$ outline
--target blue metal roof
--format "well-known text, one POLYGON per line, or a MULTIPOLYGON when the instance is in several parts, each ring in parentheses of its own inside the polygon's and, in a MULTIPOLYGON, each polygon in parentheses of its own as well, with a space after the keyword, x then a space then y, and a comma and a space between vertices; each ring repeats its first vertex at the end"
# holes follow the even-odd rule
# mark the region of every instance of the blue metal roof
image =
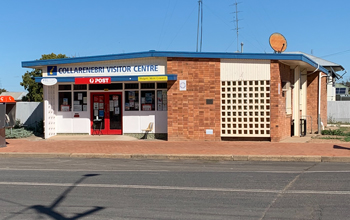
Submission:
POLYGON ((298 54, 260 53, 233 53, 211 52, 188 52, 156 51, 150 50, 152 51, 129 53, 95 56, 79 57, 58 59, 46 60, 24 61, 22 63, 22 67, 31 68, 42 66, 79 63, 88 62, 93 62, 115 60, 131 59, 140 58, 156 57, 197 58, 206 58, 229 59, 246 59, 269 60, 279 60, 281 61, 286 60, 290 60, 301 61, 306 63, 316 68, 323 72, 328 74, 328 70, 325 68, 319 65, 308 57, 302 54, 298 54))

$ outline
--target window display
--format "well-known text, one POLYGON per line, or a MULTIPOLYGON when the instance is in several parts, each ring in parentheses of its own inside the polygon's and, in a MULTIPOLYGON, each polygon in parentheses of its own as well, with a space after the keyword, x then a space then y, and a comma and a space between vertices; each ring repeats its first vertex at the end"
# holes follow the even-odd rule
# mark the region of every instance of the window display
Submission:
POLYGON ((70 111, 71 109, 71 92, 60 92, 58 93, 59 99, 58 99, 59 101, 59 111, 70 111))
POLYGON ((125 110, 128 111, 138 111, 139 109, 139 91, 125 91, 125 110))
POLYGON ((167 91, 165 90, 158 90, 157 93, 157 110, 160 111, 167 111, 167 91))
POLYGON ((141 99, 142 111, 154 111, 155 109, 155 91, 141 91, 141 99))
POLYGON ((87 111, 87 92, 74 92, 74 98, 73 107, 73 111, 87 111))

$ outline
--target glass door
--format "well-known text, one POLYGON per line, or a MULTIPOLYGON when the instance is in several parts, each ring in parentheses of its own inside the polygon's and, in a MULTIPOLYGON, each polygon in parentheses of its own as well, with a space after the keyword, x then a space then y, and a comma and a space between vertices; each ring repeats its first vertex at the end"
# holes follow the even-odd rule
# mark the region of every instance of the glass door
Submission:
POLYGON ((106 92, 108 93, 91 93, 91 134, 93 135, 97 134, 99 135, 122 134, 122 93, 106 92))

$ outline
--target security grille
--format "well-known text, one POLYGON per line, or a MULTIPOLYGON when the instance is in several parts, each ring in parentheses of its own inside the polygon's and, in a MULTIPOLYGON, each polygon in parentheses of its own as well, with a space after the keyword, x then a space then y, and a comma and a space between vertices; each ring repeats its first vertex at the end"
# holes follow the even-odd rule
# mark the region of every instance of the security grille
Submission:
POLYGON ((270 137, 270 80, 260 80, 258 81, 222 81, 221 88, 221 137, 270 137))

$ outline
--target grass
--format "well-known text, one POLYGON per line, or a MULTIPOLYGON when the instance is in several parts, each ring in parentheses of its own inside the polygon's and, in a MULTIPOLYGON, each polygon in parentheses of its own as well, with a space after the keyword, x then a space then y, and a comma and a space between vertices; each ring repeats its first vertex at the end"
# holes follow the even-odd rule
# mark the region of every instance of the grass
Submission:
POLYGON ((350 127, 336 127, 335 129, 333 128, 334 129, 329 128, 321 131, 322 136, 319 136, 316 138, 321 139, 331 139, 340 140, 346 142, 350 142, 350 127))

